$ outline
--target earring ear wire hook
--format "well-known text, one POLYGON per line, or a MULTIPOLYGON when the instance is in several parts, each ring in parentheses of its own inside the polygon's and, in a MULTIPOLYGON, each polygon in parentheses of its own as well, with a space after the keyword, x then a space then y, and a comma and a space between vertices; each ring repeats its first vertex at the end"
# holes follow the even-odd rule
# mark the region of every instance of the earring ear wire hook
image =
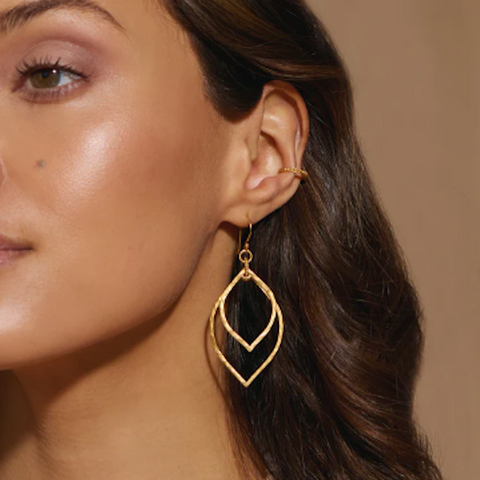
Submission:
MULTIPOLYGON (((253 233, 253 227, 251 222, 249 219, 249 233, 243 247, 244 250, 247 250, 249 246, 249 241, 251 240, 253 233)), ((242 241, 241 241, 243 230, 241 227, 239 230, 239 236, 238 249, 237 254, 239 254, 242 250, 242 241)))

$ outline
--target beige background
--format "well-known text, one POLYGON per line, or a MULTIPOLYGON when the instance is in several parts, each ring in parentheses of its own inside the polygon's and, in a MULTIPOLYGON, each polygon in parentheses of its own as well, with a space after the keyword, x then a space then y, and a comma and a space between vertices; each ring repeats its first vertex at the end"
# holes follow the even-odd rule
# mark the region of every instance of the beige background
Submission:
POLYGON ((404 251, 424 306, 426 318, 426 349, 416 400, 418 422, 430 437, 438 462, 447 480, 480 480, 480 383, 478 379, 480 356, 478 347, 480 336, 480 151, 480 0, 309 0, 332 34, 352 76, 359 134, 372 175, 404 251))

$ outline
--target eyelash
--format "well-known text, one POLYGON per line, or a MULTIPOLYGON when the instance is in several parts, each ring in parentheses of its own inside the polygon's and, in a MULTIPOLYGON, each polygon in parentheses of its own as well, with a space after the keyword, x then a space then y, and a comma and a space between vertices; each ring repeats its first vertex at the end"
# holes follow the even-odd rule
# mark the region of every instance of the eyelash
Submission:
MULTIPOLYGON (((61 63, 61 57, 54 63, 48 56, 43 59, 34 59, 30 62, 24 61, 21 66, 16 68, 18 75, 18 83, 21 84, 19 88, 28 81, 30 75, 42 70, 54 70, 69 73, 80 78, 80 82, 88 81, 91 76, 76 69, 73 66, 61 63)), ((34 88, 26 89, 30 101, 34 102, 40 100, 44 102, 60 98, 76 87, 77 81, 74 81, 63 87, 56 87, 39 90, 34 88)))

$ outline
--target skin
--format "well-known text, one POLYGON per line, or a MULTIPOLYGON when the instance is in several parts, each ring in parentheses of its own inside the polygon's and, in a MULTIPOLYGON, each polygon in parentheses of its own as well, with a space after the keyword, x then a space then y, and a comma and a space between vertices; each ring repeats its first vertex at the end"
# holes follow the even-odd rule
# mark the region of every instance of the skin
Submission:
MULTIPOLYGON (((201 69, 184 32, 163 10, 138 0, 103 0, 98 2, 124 26, 123 33, 98 15, 73 7, 48 12, 0 38, 0 233, 29 241, 33 249, 18 261, 0 269, 0 479, 170 479, 244 479, 235 464, 226 427, 224 403, 217 377, 222 367, 209 342, 207 328, 210 311, 229 281, 237 246, 238 229, 257 222, 286 203, 297 191, 300 179, 289 173, 277 174, 281 166, 300 167, 308 133, 308 112, 296 89, 278 80, 266 85, 261 101, 245 119, 232 123, 221 117, 203 94, 201 69), (45 87, 30 74, 19 87, 16 68, 46 56, 90 75, 88 82, 65 73, 57 87, 45 87), (48 96, 54 90, 64 89, 59 97, 48 96)), ((17 0, 0 0, 0 12, 20 4, 17 0)))

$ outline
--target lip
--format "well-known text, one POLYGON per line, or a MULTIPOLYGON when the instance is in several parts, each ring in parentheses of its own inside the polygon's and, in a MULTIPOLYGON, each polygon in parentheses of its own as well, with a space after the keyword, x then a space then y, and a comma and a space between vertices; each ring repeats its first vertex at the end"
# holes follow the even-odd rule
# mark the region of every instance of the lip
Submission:
POLYGON ((0 252, 9 251, 16 251, 16 252, 29 250, 33 249, 31 245, 21 239, 14 239, 0 233, 0 252))
POLYGON ((19 258, 24 256, 29 253, 32 249, 25 249, 21 250, 0 250, 0 268, 9 265, 11 265, 16 262, 19 258))

